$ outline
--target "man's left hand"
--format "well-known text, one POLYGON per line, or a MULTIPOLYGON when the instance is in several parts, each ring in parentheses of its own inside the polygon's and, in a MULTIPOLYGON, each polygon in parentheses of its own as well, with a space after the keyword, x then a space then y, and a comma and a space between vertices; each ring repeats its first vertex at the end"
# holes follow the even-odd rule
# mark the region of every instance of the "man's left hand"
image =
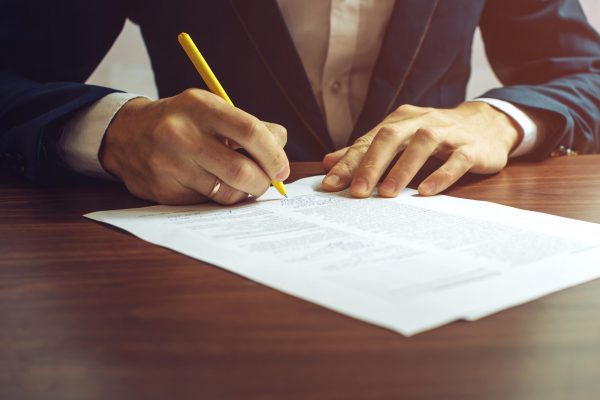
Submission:
POLYGON ((340 191, 350 186, 351 196, 362 198, 370 195, 385 172, 397 155, 402 153, 378 188, 379 195, 385 197, 395 197, 406 187, 430 156, 434 156, 446 162, 419 184, 418 189, 421 195, 433 195, 443 191, 468 172, 487 174, 498 172, 506 166, 509 152, 521 141, 522 133, 516 122, 502 112, 483 102, 466 102, 453 109, 437 109, 403 105, 390 114, 385 120, 359 139, 351 146, 325 156, 323 163, 328 172, 323 182, 323 189, 329 191, 340 191))

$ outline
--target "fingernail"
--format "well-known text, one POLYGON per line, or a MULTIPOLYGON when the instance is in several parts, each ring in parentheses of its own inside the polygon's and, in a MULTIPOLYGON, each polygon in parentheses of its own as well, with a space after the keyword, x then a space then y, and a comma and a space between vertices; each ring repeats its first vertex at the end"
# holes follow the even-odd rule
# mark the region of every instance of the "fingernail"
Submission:
POLYGON ((288 178, 289 174, 290 174, 290 170, 288 165, 286 165, 276 174, 275 179, 278 181, 283 181, 288 178))
POLYGON ((419 189, 418 187, 420 193, 427 195, 433 194, 433 193, 435 190, 435 184, 432 182, 424 182, 419 185, 419 189))
POLYGON ((394 179, 386 178, 383 182, 380 187, 380 191, 390 193, 395 193, 397 190, 397 183, 394 179))
POLYGON ((323 181, 323 184, 333 187, 337 187, 338 186, 340 182, 340 178, 338 175, 332 174, 331 175, 327 175, 323 181))
POLYGON ((363 193, 363 194, 367 192, 368 190, 368 185, 367 181, 363 178, 358 178, 356 179, 355 179, 352 185, 352 189, 353 188, 355 192, 363 193))

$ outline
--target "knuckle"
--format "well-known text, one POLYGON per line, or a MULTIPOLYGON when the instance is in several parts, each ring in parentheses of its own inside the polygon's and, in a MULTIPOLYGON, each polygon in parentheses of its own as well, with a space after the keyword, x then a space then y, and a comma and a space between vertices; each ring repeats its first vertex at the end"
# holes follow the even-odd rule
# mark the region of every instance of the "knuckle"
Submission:
POLYGON ((271 160, 271 162, 270 160, 271 165, 274 170, 278 170, 282 168, 287 162, 286 158, 283 152, 284 151, 278 151, 272 155, 271 160))
POLYGON ((201 103, 205 101, 206 97, 205 95, 205 91, 200 89, 194 88, 189 88, 180 93, 179 97, 185 102, 195 102, 193 103, 199 102, 201 103))
POLYGON ((217 96, 205 90, 194 88, 184 90, 180 95, 180 97, 183 102, 189 105, 193 106, 194 110, 203 114, 210 113, 218 108, 218 104, 221 99, 217 96))
POLYGON ((196 96, 201 90, 196 88, 188 88, 181 92, 180 95, 182 97, 192 98, 196 96))
POLYGON ((419 109, 419 107, 409 104, 402 104, 392 113, 398 115, 403 115, 412 114, 419 109))
POLYGON ((468 150, 462 149, 458 149, 454 152, 455 156, 459 158, 464 164, 471 166, 474 164, 474 159, 472 154, 468 150))
POLYGON ((151 135, 156 142, 158 148, 162 149, 182 146, 187 148, 188 145, 187 140, 188 129, 186 126, 185 121, 175 116, 166 116, 157 124, 157 128, 152 131, 151 135))
POLYGON ((393 178, 394 178, 399 182, 404 183, 402 184, 407 184, 412 180, 413 176, 408 171, 404 169, 399 169, 401 170, 395 170, 393 173, 393 178))
POLYGON ((261 121, 254 117, 250 116, 250 117, 244 119, 240 127, 241 133, 246 139, 247 143, 254 143, 259 140, 260 131, 260 127, 261 121))
POLYGON ((339 163, 330 169, 330 173, 339 176, 345 176, 349 175, 350 171, 347 167, 347 166, 341 163, 339 163))
POLYGON ((282 125, 276 123, 263 121, 262 122, 268 129, 274 133, 276 133, 282 135, 286 135, 287 131, 285 127, 282 125))
POLYGON ((280 133, 280 138, 282 147, 287 143, 287 139, 288 135, 287 134, 287 130, 285 127, 281 126, 280 133))
POLYGON ((392 141, 396 141, 399 135, 398 131, 394 126, 390 125, 386 125, 384 126, 378 130, 377 134, 374 140, 388 142, 392 141))
POLYGON ((414 135, 416 139, 424 141, 430 141, 438 143, 439 141, 439 136, 437 132, 432 129, 428 128, 419 128, 414 135))
POLYGON ((373 136, 369 135, 364 135, 356 139, 352 147, 350 148, 356 149, 364 147, 369 147, 373 140, 373 136))
POLYGON ((437 177, 441 182, 445 182, 445 183, 449 182, 453 180, 454 174, 446 167, 441 167, 437 172, 437 177))
POLYGON ((366 135, 357 139, 352 146, 350 146, 344 155, 331 169, 331 171, 339 176, 343 176, 352 175, 355 169, 359 166, 374 137, 366 135))
POLYGON ((263 125, 269 130, 275 139, 278 144, 282 147, 284 147, 287 141, 287 130, 284 126, 274 123, 262 121, 263 125))
POLYGON ((339 176, 344 176, 353 174, 354 168, 353 164, 350 164, 348 160, 344 159, 342 160, 341 160, 333 167, 331 172, 339 176))
POLYGON ((443 117, 447 114, 444 110, 437 108, 432 108, 430 107, 426 109, 426 113, 431 116, 436 117, 442 118, 443 117))
POLYGON ((178 135, 181 131, 183 125, 179 119, 173 116, 164 116, 161 120, 156 131, 161 137, 165 135, 169 137, 173 135, 178 135))
POLYGON ((446 122, 447 122, 448 119, 446 113, 445 114, 442 110, 435 108, 425 108, 423 114, 424 117, 431 121, 446 122))
POLYGON ((204 90, 196 88, 190 88, 185 90, 179 95, 183 98, 192 101, 202 101, 206 100, 208 92, 204 90))
POLYGON ((370 159, 366 159, 361 163, 360 170, 362 174, 369 176, 369 177, 378 173, 379 169, 377 164, 375 160, 370 159))
POLYGON ((252 173, 254 172, 252 166, 247 162, 243 161, 239 161, 232 164, 230 179, 234 185, 238 185, 242 183, 245 183, 251 180, 254 174, 252 173))

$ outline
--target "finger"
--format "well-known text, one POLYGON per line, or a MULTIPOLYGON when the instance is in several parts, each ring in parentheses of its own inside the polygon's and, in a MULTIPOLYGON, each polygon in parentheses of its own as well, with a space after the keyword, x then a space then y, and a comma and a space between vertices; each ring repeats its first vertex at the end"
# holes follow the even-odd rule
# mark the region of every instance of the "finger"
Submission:
POLYGON ((183 186, 175 180, 171 179, 166 179, 158 183, 154 182, 150 183, 136 180, 129 180, 125 182, 127 188, 130 193, 139 198, 165 205, 183 205, 203 203, 207 201, 207 197, 196 191, 183 186))
POLYGON ((226 205, 230 205, 235 204, 248 198, 248 194, 233 188, 226 183, 222 181, 218 178, 212 175, 213 181, 209 194, 208 194, 210 199, 220 204, 226 205))
POLYGON ((248 193, 237 189, 231 186, 221 179, 198 165, 194 165, 189 173, 183 178, 177 178, 181 185, 200 194, 218 203, 226 205, 231 205, 248 198, 248 193))
POLYGON ((235 141, 225 137, 223 137, 223 142, 225 145, 226 146, 233 150, 236 150, 241 148, 243 147, 236 142, 235 141))
POLYGON ((449 187, 453 184, 465 174, 473 167, 473 163, 470 157, 468 157, 463 149, 458 149, 452 153, 446 162, 438 169, 430 175, 419 185, 418 190, 421 195, 433 195, 441 192, 449 187))
POLYGON ((210 200, 207 196, 183 185, 178 180, 173 180, 173 184, 170 189, 166 187, 162 186, 160 190, 164 193, 162 198, 160 198, 160 204, 169 205, 183 205, 204 203, 210 200))
POLYGON ((371 143, 375 132, 371 132, 357 139, 353 145, 349 147, 343 156, 333 166, 327 174, 322 183, 322 188, 326 191, 339 191, 347 188, 350 184, 355 171, 371 143))
MULTIPOLYGON (((222 102, 215 102, 209 107, 210 115, 199 116, 199 118, 206 118, 210 119, 209 128, 215 132, 234 141, 243 147, 247 151, 270 178, 281 181, 286 179, 290 172, 288 159, 283 149, 269 130, 264 123, 253 116, 241 110, 222 102)), ((198 124, 206 124, 206 121, 199 121, 198 124)))
POLYGON ((286 145, 287 141, 287 131, 285 127, 281 125, 275 123, 263 121, 263 122, 269 131, 273 134, 275 138, 277 143, 283 148, 286 145))
POLYGON ((437 148, 440 143, 430 130, 420 129, 410 138, 410 142, 396 163, 389 172, 379 188, 379 195, 386 197, 396 197, 400 191, 404 189, 437 148))
POLYGON ((322 163, 324 168, 328 171, 342 158, 347 151, 349 147, 345 147, 343 148, 338 150, 334 152, 326 154, 323 159, 322 163))
POLYGON ((380 128, 371 145, 362 159, 355 173, 350 189, 351 195, 355 197, 368 197, 371 193, 388 166, 398 152, 403 146, 410 133, 406 126, 398 125, 387 125, 380 128))
MULTIPOLYGON (((202 179, 200 171, 204 170, 222 180, 225 184, 234 189, 245 194, 250 194, 257 197, 264 193, 268 188, 270 184, 270 180, 261 167, 252 160, 222 144, 219 140, 211 136, 204 136, 198 144, 198 147, 195 152, 197 156, 190 159, 192 163, 186 168, 189 172, 186 182, 202 179)), ((204 194, 210 192, 200 191, 204 194)))

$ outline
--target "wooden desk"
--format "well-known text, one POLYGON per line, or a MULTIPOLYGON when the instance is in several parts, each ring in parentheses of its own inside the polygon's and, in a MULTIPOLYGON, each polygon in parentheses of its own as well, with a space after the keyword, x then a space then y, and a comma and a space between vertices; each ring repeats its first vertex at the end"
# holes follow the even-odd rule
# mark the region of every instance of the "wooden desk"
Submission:
MULTIPOLYGON (((410 338, 337 314, 170 251, 146 243, 127 234, 80 217, 89 211, 144 205, 115 184, 95 182, 74 187, 36 188, 13 178, 0 177, 0 399, 350 399, 597 399, 600 392, 600 281, 591 282, 472 323, 459 322, 410 338)), ((540 164, 516 164, 495 176, 452 189, 449 194, 491 201, 600 223, 600 156, 553 159, 540 164)), ((318 164, 294 165, 294 177, 321 172, 318 164)))

